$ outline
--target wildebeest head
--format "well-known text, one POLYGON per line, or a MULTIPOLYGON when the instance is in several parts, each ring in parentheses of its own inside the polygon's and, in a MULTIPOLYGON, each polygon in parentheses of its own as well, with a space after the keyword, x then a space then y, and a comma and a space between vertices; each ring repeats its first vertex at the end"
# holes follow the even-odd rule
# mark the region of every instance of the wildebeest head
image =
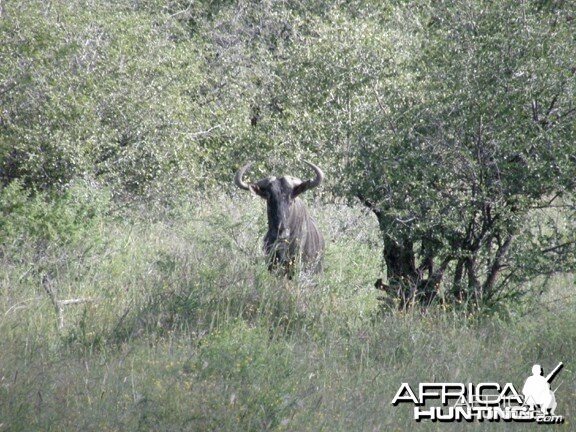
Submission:
POLYGON ((271 176, 251 184, 245 183, 243 179, 244 174, 252 164, 247 164, 238 171, 235 176, 235 184, 242 189, 247 190, 267 200, 268 226, 268 231, 264 240, 264 248, 269 257, 271 269, 279 267, 291 274, 296 259, 301 256, 303 263, 316 264, 316 271, 320 268, 319 262, 324 248, 324 241, 313 219, 309 216, 304 203, 297 197, 302 193, 317 186, 322 182, 324 175, 320 168, 310 162, 304 161, 315 173, 315 178, 303 181, 295 177, 289 176, 276 177, 271 176))

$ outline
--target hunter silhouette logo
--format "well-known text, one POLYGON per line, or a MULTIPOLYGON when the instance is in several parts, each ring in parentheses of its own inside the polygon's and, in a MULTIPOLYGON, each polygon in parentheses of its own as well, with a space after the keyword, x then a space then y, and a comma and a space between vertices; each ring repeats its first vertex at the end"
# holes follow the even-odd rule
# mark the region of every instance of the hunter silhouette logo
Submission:
POLYGON ((412 403, 414 407, 414 419, 418 422, 425 420, 445 422, 464 421, 471 422, 477 420, 495 422, 501 421, 510 422, 534 422, 542 424, 564 423, 564 417, 555 414, 557 404, 555 394, 557 389, 551 390, 550 384, 563 368, 563 363, 561 362, 544 378, 542 366, 535 364, 532 368, 532 375, 527 378, 520 394, 512 383, 501 384, 492 382, 472 383, 419 383, 417 393, 412 389, 408 383, 402 383, 392 401, 392 405, 396 406, 401 403, 412 403), (432 403, 436 399, 436 406, 425 406, 432 403))
POLYGON ((531 410, 535 410, 537 405, 539 406, 542 414, 545 415, 549 414, 554 415, 557 404, 555 397, 555 391, 550 390, 550 383, 563 367, 563 363, 561 361, 556 368, 545 377, 543 377, 543 371, 541 366, 536 364, 532 368, 532 375, 525 382, 522 392, 525 398, 525 403, 529 406, 531 410))

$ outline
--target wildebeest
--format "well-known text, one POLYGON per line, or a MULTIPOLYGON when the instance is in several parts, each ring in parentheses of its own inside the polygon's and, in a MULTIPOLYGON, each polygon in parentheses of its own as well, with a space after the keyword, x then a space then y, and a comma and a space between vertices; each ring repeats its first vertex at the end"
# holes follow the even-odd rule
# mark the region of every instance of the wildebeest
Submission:
POLYGON ((315 178, 304 181, 291 176, 277 177, 273 176, 267 177, 255 183, 249 184, 245 183, 243 179, 245 173, 253 163, 249 163, 238 170, 234 179, 236 185, 240 188, 251 192, 267 200, 268 231, 264 239, 264 250, 268 258, 269 271, 277 270, 290 278, 294 275, 295 266, 300 260, 304 269, 316 272, 321 271, 324 248, 324 239, 317 227, 316 223, 310 215, 304 203, 298 196, 307 190, 317 187, 323 181, 324 175, 319 167, 307 161, 302 161, 315 171, 315 178))

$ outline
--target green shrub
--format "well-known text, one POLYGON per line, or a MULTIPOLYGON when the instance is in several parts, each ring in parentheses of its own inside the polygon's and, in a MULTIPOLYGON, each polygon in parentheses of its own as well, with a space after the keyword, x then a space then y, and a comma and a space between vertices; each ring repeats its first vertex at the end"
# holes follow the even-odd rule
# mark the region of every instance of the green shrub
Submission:
POLYGON ((15 180, 0 191, 0 244, 4 245, 18 243, 27 240, 36 241, 46 244, 56 244, 61 245, 76 242, 84 238, 90 230, 108 214, 110 207, 109 195, 106 190, 98 189, 82 181, 76 182, 63 192, 41 192, 34 194, 24 187, 22 181, 15 180))

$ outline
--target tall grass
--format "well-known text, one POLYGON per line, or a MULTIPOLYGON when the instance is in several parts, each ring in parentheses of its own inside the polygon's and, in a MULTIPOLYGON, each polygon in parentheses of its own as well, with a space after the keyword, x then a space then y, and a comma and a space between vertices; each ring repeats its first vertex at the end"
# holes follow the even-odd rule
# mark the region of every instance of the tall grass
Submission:
POLYGON ((381 250, 376 223, 369 214, 343 205, 312 203, 311 208, 327 237, 326 272, 316 277, 303 276, 291 282, 269 275, 261 255, 261 241, 266 223, 264 205, 254 198, 221 196, 195 199, 165 215, 148 209, 124 219, 107 214, 93 219, 89 227, 77 222, 78 235, 38 239, 38 235, 13 230, 0 250, 0 431, 249 430, 367 430, 462 430, 480 427, 489 430, 527 429, 527 424, 466 424, 414 423, 411 408, 389 404, 401 382, 440 381, 463 382, 514 382, 519 388, 536 362, 548 369, 563 360, 566 365, 558 380, 563 383, 557 392, 558 412, 566 417, 565 429, 570 430, 576 413, 573 357, 576 350, 576 318, 572 276, 562 276, 551 282, 549 291, 538 298, 539 306, 520 309, 509 319, 467 317, 440 306, 427 312, 389 310, 383 313, 372 284, 381 274, 381 250), (58 301, 76 299, 78 304, 61 305, 58 301))

